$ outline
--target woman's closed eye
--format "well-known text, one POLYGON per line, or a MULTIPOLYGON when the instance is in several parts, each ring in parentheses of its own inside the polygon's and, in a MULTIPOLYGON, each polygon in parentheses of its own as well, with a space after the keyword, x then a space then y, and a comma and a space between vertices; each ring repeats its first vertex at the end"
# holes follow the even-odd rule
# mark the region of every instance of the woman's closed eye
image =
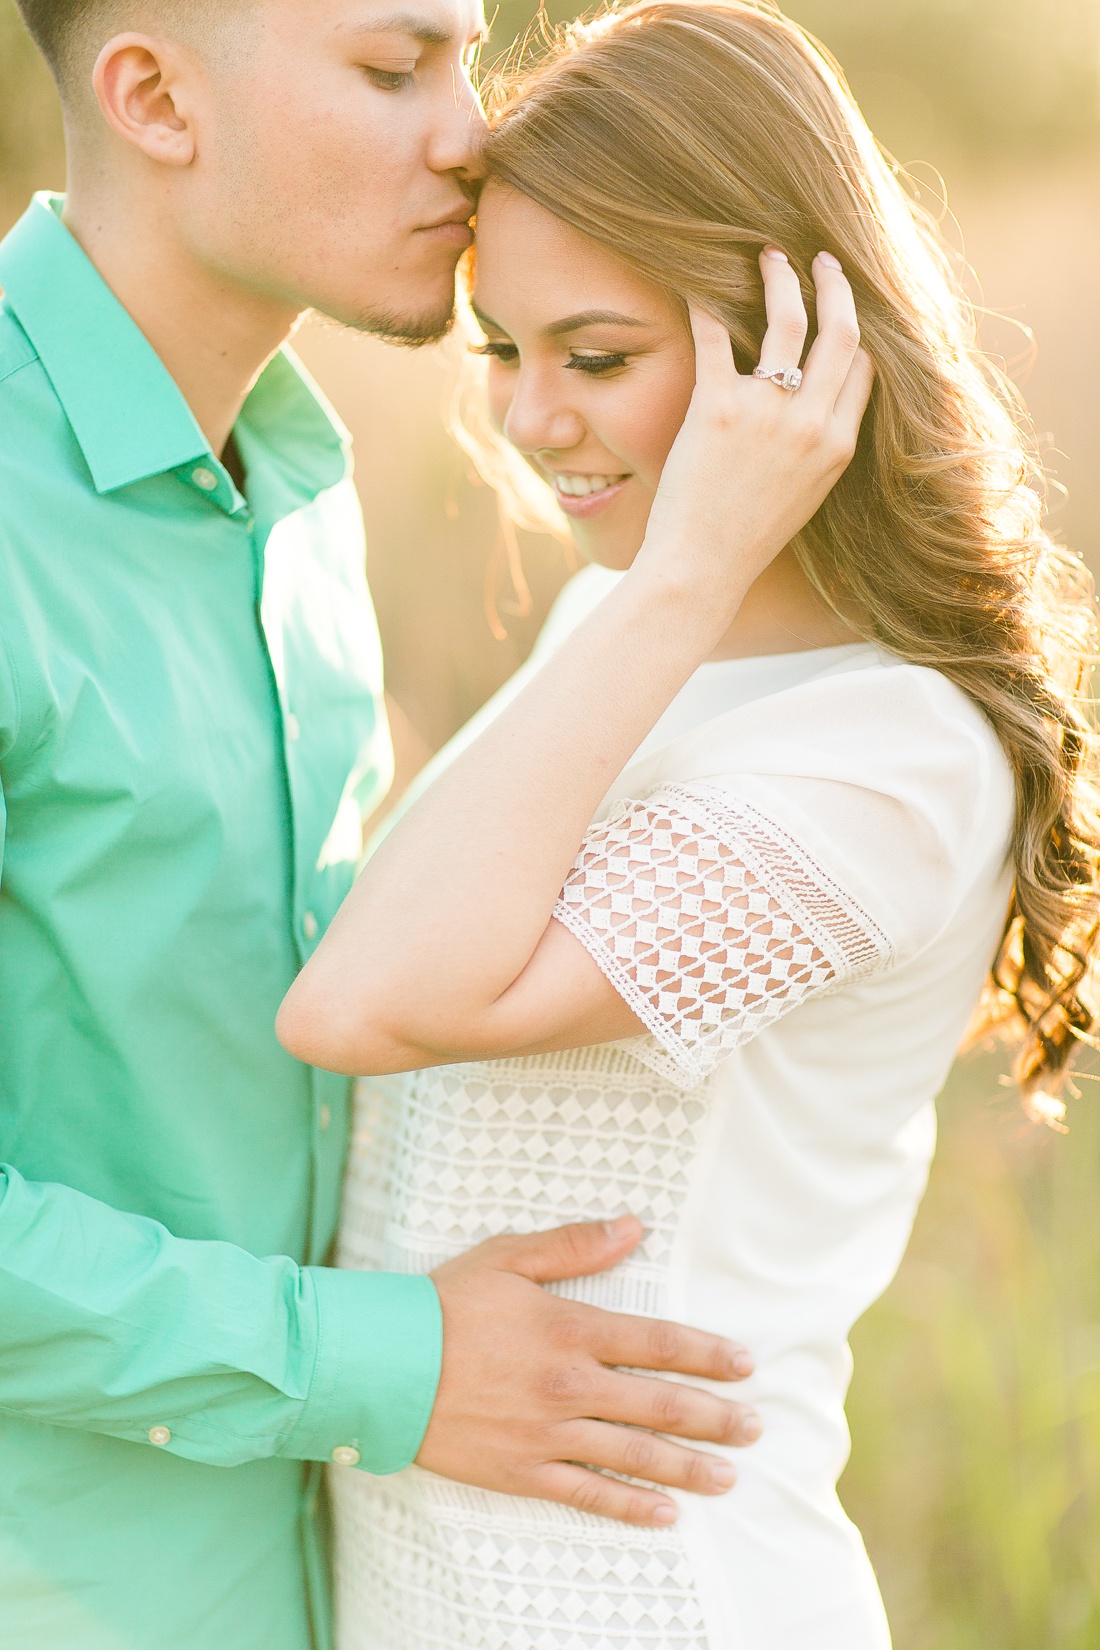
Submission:
MULTIPOLYGON (((578 349, 570 352, 569 359, 564 363, 566 370, 575 370, 594 375, 599 375, 619 370, 625 366, 628 360, 626 353, 578 349)), ((518 358, 518 346, 503 340, 488 340, 482 344, 470 346, 472 353, 497 359, 506 364, 514 364, 518 358)))
POLYGON ((468 346, 471 354, 494 358, 508 364, 514 363, 518 358, 518 350, 515 345, 504 340, 487 340, 483 343, 468 346))
POLYGON ((566 364, 567 369, 575 370, 595 375, 611 372, 625 367, 627 360, 626 354, 621 352, 608 352, 592 350, 576 350, 571 352, 570 358, 566 364))

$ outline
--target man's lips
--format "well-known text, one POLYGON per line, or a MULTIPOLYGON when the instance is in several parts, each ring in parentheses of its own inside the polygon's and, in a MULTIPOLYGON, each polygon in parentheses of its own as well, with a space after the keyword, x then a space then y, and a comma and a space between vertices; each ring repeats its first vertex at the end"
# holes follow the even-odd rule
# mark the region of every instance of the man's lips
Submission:
POLYGON ((473 243, 473 233, 469 221, 475 209, 472 203, 464 202, 462 206, 456 208, 448 214, 420 227, 418 233, 442 239, 466 246, 473 243))

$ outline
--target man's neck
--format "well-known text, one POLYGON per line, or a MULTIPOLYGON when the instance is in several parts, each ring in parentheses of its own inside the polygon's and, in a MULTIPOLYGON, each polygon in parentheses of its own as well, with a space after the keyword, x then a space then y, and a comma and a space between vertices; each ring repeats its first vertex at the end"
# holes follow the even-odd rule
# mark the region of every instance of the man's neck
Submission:
POLYGON ((214 453, 221 457, 244 400, 266 362, 291 332, 298 314, 287 305, 249 293, 190 257, 170 227, 154 213, 139 212, 71 187, 64 214, 64 222, 160 358, 182 392, 214 453))

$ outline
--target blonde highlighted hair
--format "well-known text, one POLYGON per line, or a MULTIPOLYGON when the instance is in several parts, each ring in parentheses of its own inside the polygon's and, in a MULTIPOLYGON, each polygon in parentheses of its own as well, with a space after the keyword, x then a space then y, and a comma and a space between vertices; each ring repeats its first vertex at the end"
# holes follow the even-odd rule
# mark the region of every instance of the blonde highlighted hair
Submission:
MULTIPOLYGON (((534 65, 522 62, 490 89, 487 175, 517 189, 683 300, 699 303, 726 321, 742 370, 755 364, 766 323, 757 256, 767 242, 784 248, 812 305, 811 261, 821 248, 838 256, 854 288, 865 346, 876 364, 876 384, 855 460, 794 545, 812 583, 857 631, 901 658, 936 669, 959 686, 993 724, 1015 774, 1014 893, 1003 940, 973 1033, 999 1028, 1017 1040, 1015 1075, 1035 1115, 1057 1120, 1057 1084, 1097 1025, 1092 987, 1100 927, 1100 763, 1088 696, 1096 629, 1092 583, 1080 560, 1054 544, 1043 529, 1042 483, 1012 390, 977 347, 975 317, 933 223, 911 199, 871 135, 836 65, 816 42, 772 6, 752 0, 647 0, 552 34, 534 65)), ((466 418, 467 444, 522 522, 546 521, 546 501, 528 469, 520 489, 497 440, 466 418)))

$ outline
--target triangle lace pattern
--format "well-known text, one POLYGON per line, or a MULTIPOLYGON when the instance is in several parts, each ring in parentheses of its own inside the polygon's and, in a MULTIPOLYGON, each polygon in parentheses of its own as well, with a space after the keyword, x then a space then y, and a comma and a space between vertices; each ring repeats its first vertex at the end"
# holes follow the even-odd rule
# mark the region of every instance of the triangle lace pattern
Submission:
POLYGON ((786 830, 750 805, 716 786, 665 784, 641 800, 628 800, 587 833, 553 914, 580 941, 648 1031, 617 1045, 680 1088, 691 1088, 709 1076, 727 1056, 805 1000, 885 970, 893 960, 892 944, 870 916, 786 830))

